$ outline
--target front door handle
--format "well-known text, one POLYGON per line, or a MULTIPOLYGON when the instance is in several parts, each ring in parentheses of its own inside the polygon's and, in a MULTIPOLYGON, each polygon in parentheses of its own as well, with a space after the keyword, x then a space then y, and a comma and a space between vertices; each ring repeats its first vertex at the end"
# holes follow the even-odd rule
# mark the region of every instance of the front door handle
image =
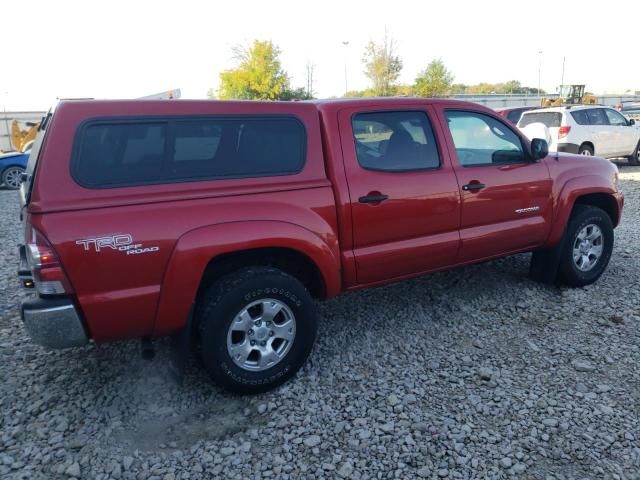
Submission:
POLYGON ((481 183, 471 183, 463 186, 462 189, 465 191, 477 191, 482 189, 486 187, 486 185, 481 183))
POLYGON ((388 199, 388 195, 377 193, 375 193, 371 192, 371 193, 365 196, 359 198, 358 201, 361 203, 379 203, 388 199))

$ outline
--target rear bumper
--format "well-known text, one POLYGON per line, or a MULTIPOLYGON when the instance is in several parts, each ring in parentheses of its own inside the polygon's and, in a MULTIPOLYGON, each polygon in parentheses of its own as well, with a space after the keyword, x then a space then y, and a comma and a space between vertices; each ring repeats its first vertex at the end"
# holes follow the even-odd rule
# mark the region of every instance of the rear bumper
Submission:
POLYGON ((34 342, 45 347, 53 349, 59 349, 84 345, 88 342, 88 337, 76 308, 69 299, 49 299, 35 298, 23 302, 21 306, 21 315, 27 331, 34 342))
POLYGON ((574 154, 578 154, 579 152, 579 145, 571 143, 559 143, 557 146, 557 150, 558 152, 562 152, 574 154))

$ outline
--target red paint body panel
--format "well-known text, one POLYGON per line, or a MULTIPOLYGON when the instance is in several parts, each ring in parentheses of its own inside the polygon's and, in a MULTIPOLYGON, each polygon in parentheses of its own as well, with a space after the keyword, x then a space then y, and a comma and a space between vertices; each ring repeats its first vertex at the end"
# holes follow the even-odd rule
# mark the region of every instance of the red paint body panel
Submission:
POLYGON ((599 192, 615 198, 619 220, 623 196, 617 191, 615 167, 600 159, 564 156, 515 165, 468 168, 460 167, 443 112, 446 108, 466 109, 498 117, 494 111, 475 105, 457 101, 400 98, 298 102, 130 101, 99 101, 61 102, 49 125, 39 159, 26 220, 46 236, 58 254, 91 337, 98 342, 144 336, 173 334, 184 327, 206 267, 220 255, 259 248, 285 247, 306 256, 318 269, 327 298, 352 290, 558 243, 574 203, 580 195, 599 192), (72 179, 69 166, 76 130, 89 118, 163 115, 188 116, 210 114, 284 114, 296 116, 304 125, 307 137, 306 165, 295 175, 186 182, 167 184, 95 189, 83 188, 72 179), (354 113, 381 110, 423 111, 429 117, 438 147, 441 165, 438 169, 398 173, 365 170, 358 165, 350 122, 354 113), (129 255, 117 249, 85 249, 77 240, 129 234, 135 243, 154 250, 142 255, 129 255), (359 204, 358 198, 376 191, 390 196, 386 202, 359 204), (461 185, 478 180, 488 186, 480 192, 464 192, 461 185), (539 209, 522 214, 515 211, 538 205, 539 209))
MULTIPOLYGON (((389 172, 365 170, 358 163, 351 130, 351 118, 356 113, 371 111, 398 110, 394 105, 383 107, 375 105, 365 108, 361 106, 344 108, 339 111, 338 120, 346 175, 348 179, 353 237, 353 246, 358 283, 370 283, 393 277, 431 270, 455 262, 460 242, 459 232, 460 200, 456 178, 445 150, 441 149, 441 169, 401 172, 389 172), (359 203, 358 198, 374 193, 388 195, 389 199, 381 203, 359 203)), ((406 103, 403 108, 414 111, 422 111, 430 117, 431 124, 435 123, 435 117, 428 105, 406 103)))

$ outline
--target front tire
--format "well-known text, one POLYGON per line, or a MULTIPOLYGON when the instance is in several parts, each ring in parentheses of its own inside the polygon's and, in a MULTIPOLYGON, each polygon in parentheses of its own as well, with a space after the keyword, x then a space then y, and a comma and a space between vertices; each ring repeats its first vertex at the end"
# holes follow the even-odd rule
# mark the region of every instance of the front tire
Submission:
POLYGON ((575 205, 566 230, 560 262, 560 279, 562 283, 575 287, 580 287, 593 283, 602 275, 610 260, 614 242, 613 224, 607 213, 596 207, 585 205, 575 205))
POLYGON ((24 173, 24 169, 20 167, 16 166, 11 166, 6 169, 2 174, 2 182, 6 188, 13 190, 19 189, 21 182, 22 174, 24 173))
POLYGON ((277 269, 268 267, 249 267, 223 277, 208 288, 202 297, 196 310, 196 319, 200 334, 200 351, 205 368, 216 383, 231 392, 243 394, 256 394, 275 388, 294 376, 306 361, 312 349, 317 330, 317 323, 314 303, 307 289, 295 278, 277 269))
POLYGON ((640 165, 640 140, 633 153, 633 154, 628 157, 629 163, 631 165, 636 166, 640 165))

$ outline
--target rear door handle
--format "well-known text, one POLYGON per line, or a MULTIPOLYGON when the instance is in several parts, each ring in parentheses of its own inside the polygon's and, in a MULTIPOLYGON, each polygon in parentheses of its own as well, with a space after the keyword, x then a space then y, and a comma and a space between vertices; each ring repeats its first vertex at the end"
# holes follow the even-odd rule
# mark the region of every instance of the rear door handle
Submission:
POLYGON ((361 203, 378 203, 384 201, 388 199, 388 195, 380 194, 369 194, 369 195, 361 197, 357 200, 361 203))
POLYGON ((465 191, 475 191, 480 190, 486 187, 486 185, 481 183, 471 183, 463 186, 462 189, 465 191))

